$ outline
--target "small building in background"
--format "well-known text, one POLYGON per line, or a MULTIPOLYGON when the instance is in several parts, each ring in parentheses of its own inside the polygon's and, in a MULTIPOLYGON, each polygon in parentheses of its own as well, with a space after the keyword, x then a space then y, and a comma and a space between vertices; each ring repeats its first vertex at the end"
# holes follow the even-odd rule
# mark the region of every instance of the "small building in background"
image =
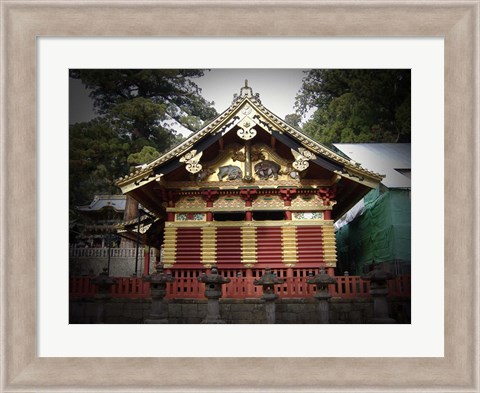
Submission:
POLYGON ((121 237, 118 231, 119 225, 132 222, 133 232, 138 228, 139 221, 142 229, 149 218, 144 211, 138 209, 138 203, 129 199, 124 195, 96 195, 89 205, 75 207, 77 220, 70 222, 69 267, 71 276, 79 276, 97 274, 106 268, 111 276, 130 276, 136 274, 138 267, 143 265, 145 258, 145 252, 151 252, 143 247, 143 236, 133 236, 129 238, 121 237))
POLYGON ((384 269, 399 275, 410 273, 411 255, 411 143, 366 143, 364 144, 338 144, 334 145, 340 152, 349 158, 362 163, 371 170, 385 175, 380 184, 370 192, 348 212, 335 223, 336 232, 338 263, 337 274, 347 270, 352 275, 364 273, 369 270, 373 261, 382 264, 384 269))
POLYGON ((110 238, 111 247, 120 247, 120 237, 116 235, 116 226, 124 220, 126 201, 126 195, 95 195, 94 199, 89 205, 79 206, 75 208, 78 213, 79 219, 71 224, 73 233, 71 237, 70 246, 77 248, 101 248, 109 246, 107 243, 110 238))

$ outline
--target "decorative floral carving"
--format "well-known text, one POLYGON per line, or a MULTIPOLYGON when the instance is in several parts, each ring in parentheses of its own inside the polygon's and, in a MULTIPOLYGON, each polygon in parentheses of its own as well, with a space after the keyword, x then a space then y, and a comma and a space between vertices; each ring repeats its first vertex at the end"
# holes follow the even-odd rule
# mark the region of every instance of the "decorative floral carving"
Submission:
POLYGON ((175 206, 178 208, 203 208, 205 205, 205 203, 200 196, 187 196, 186 197, 182 197, 179 201, 176 202, 175 206))
POLYGON ((319 206, 323 206, 323 202, 322 200, 315 197, 315 195, 300 195, 299 197, 295 198, 292 202, 292 207, 305 209, 306 208, 311 209, 315 209, 319 207, 319 206))
POLYGON ((242 108, 241 113, 246 116, 250 114, 252 111, 252 110, 251 106, 247 104, 248 105, 246 105, 242 108))
POLYGON ((293 212, 291 217, 295 220, 305 220, 320 219, 320 220, 324 218, 323 212, 293 212))
POLYGON ((291 178, 298 181, 302 178, 301 177, 300 171, 299 171, 294 168, 293 167, 292 163, 289 163, 284 170, 281 171, 281 173, 287 175, 291 178))
POLYGON ((203 213, 177 213, 175 217, 175 220, 178 221, 205 221, 205 214, 203 213))
MULTIPOLYGON (((251 159, 252 161, 256 161, 265 160, 265 156, 263 152, 253 147, 251 153, 251 159)), ((232 158, 235 161, 245 162, 246 158, 245 157, 245 153, 242 151, 238 150, 233 153, 232 158)))
POLYGON ((242 200, 240 196, 221 196, 214 204, 215 208, 238 208, 243 209, 245 205, 244 201, 242 200))
POLYGON ((303 155, 306 159, 311 160, 317 159, 316 158, 315 154, 306 149, 302 147, 300 147, 299 149, 298 147, 298 152, 303 155))
POLYGON ((295 160, 292 164, 292 166, 296 169, 301 172, 308 168, 309 164, 309 160, 315 159, 316 157, 313 153, 308 150, 304 148, 300 147, 298 150, 298 152, 293 149, 291 149, 292 155, 294 156, 295 160))
POLYGON ((196 150, 191 150, 191 151, 187 153, 179 159, 180 162, 184 162, 186 165, 186 170, 191 173, 194 174, 202 170, 202 165, 198 163, 200 159, 203 154, 203 152, 199 152, 198 155, 196 150))
POLYGON ((255 126, 255 122, 248 117, 246 117, 238 124, 240 128, 237 132, 237 134, 241 139, 245 140, 249 140, 255 137, 257 133, 257 132, 253 127, 255 126))

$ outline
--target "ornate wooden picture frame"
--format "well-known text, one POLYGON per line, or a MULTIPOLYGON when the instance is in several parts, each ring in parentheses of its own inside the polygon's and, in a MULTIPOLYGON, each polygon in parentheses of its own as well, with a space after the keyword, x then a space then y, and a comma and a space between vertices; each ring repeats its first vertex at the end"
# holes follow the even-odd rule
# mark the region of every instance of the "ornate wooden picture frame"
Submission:
POLYGON ((274 1, 260 4, 232 1, 219 3, 212 1, 179 2, 65 1, 34 2, 13 0, 2 2, 2 104, 0 152, 1 206, 0 247, 1 252, 2 344, 2 391, 290 391, 479 391, 479 300, 478 225, 479 57, 479 1, 375 2, 274 1), (37 316, 36 283, 37 234, 36 125, 36 38, 48 36, 276 36, 445 37, 445 264, 445 356, 441 358, 208 358, 118 358, 41 358, 37 356, 37 316))

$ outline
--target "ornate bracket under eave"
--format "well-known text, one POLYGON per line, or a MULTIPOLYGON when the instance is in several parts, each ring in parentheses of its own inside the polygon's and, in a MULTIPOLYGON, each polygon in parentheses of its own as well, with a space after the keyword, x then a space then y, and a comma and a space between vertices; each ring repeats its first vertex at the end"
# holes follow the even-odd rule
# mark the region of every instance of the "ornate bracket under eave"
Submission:
POLYGON ((300 147, 297 151, 292 148, 291 150, 293 157, 294 155, 295 160, 292 164, 293 167, 297 170, 301 172, 308 168, 309 164, 308 160, 315 160, 316 158, 315 154, 306 149, 302 147, 300 147))
POLYGON ((202 170, 202 166, 199 162, 200 159, 203 154, 203 150, 198 153, 197 154, 197 150, 191 150, 179 159, 179 161, 185 163, 187 171, 193 174, 197 173, 202 170))

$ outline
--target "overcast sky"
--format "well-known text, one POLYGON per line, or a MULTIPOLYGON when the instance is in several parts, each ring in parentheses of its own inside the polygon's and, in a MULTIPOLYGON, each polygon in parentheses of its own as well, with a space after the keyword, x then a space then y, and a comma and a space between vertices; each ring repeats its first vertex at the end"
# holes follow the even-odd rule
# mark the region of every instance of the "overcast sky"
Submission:
MULTIPOLYGON (((246 79, 255 93, 259 93, 263 105, 283 119, 287 114, 294 113, 294 107, 295 97, 301 86, 302 79, 305 75, 303 71, 298 69, 215 69, 206 72, 204 77, 195 79, 196 84, 202 89, 202 95, 209 101, 213 101, 216 110, 219 114, 229 107, 232 102, 234 93, 238 94, 246 79)), ((88 96, 88 92, 79 80, 70 79, 70 124, 90 120, 95 116, 92 102, 88 96)))

